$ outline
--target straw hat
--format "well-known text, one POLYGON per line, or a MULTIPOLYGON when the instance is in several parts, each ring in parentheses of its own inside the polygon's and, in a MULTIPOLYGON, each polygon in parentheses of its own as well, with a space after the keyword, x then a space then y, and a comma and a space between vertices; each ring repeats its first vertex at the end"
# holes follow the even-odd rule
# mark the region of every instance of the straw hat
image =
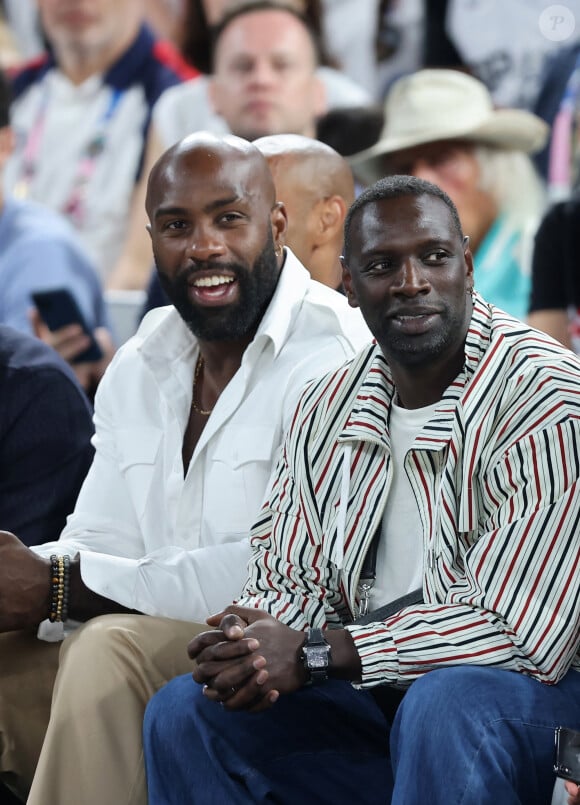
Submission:
POLYGON ((356 175, 371 182, 383 176, 381 156, 418 145, 444 140, 458 139, 531 153, 541 149, 547 140, 549 129, 546 123, 531 113, 517 109, 494 109, 492 99, 485 85, 477 79, 456 70, 425 69, 404 77, 394 83, 386 98, 385 107, 385 124, 379 141, 373 146, 351 157, 349 161, 356 175))

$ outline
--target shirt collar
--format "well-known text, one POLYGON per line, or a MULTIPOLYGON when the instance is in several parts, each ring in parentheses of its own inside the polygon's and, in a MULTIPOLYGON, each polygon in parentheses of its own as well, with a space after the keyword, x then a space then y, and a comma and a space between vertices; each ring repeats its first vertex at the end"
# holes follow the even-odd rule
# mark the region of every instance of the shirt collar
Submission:
MULTIPOLYGON (((261 321, 255 336, 244 353, 244 363, 256 352, 261 352, 268 342, 273 345, 273 357, 277 355, 283 346, 292 327, 293 321, 298 314, 310 281, 310 274, 287 247, 284 262, 275 292, 261 321)), ((144 326, 143 339, 139 348, 145 360, 158 371, 176 361, 186 361, 193 357, 197 348, 197 338, 192 334, 175 309, 163 308, 164 316, 158 324, 157 317, 163 315, 158 311, 151 311, 150 327, 144 326)))
MULTIPOLYGON (((362 369, 366 364, 365 375, 352 407, 349 417, 339 437, 340 441, 359 440, 372 441, 386 445, 385 435, 388 429, 388 413, 396 390, 388 363, 377 344, 375 347, 365 351, 356 360, 362 369)), ((464 393, 469 382, 480 365, 490 343, 492 326, 492 308, 479 294, 473 292, 473 311, 465 343, 465 360, 462 370, 445 391, 433 419, 436 426, 450 428, 458 402, 464 393)), ((443 439, 434 439, 435 447, 441 447, 444 441, 450 434, 450 429, 443 439)))

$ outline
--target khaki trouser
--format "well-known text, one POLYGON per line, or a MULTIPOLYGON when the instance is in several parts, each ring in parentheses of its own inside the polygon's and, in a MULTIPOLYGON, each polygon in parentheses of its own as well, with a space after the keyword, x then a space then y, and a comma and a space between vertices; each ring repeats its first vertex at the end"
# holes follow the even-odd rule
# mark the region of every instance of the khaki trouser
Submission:
POLYGON ((167 619, 135 615, 105 615, 89 621, 61 644, 40 642, 33 632, 16 632, 0 635, 0 778, 30 805, 147 805, 141 734, 144 709, 149 699, 171 678, 193 670, 185 648, 189 640, 208 626, 167 619))

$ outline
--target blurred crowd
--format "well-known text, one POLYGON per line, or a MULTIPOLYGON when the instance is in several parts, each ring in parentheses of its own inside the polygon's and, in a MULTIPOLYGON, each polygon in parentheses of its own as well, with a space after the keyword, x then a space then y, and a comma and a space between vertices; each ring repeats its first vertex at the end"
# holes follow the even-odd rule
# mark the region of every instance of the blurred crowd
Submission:
MULTIPOLYGON (((152 250, 157 214, 148 180, 172 145, 194 133, 233 134, 255 143, 269 165, 277 198, 285 203, 289 228, 274 252, 277 260, 300 261, 316 281, 344 294, 341 254, 345 216, 358 195, 381 178, 401 174, 427 180, 444 190, 455 204, 474 259, 475 290, 493 304, 580 353, 580 275, 577 264, 580 241, 580 0, 554 4, 544 0, 157 0, 0 0, 0 382, 4 359, 18 390, 2 393, 15 399, 25 386, 18 371, 24 366, 31 397, 46 404, 34 420, 53 433, 68 492, 54 522, 38 511, 48 533, 37 532, 37 523, 4 521, 31 546, 59 534, 92 458, 90 417, 97 388, 116 353, 117 359, 101 388, 102 400, 114 386, 119 411, 129 397, 119 347, 134 333, 146 312, 168 304, 167 287, 156 270, 152 250), (55 360, 64 392, 34 386, 55 360), (71 382, 75 390, 63 429, 41 424, 64 406, 71 382), (17 340, 14 331, 34 336, 33 347, 52 347, 39 353, 17 340)), ((29 457, 37 450, 38 434, 27 426, 9 459, 13 482, 18 473, 16 458, 30 439, 29 457)), ((199 294, 224 293, 230 278, 201 277, 199 294)), ((0 414, 0 442, 13 432, 18 418, 6 404, 0 414)), ((148 416, 157 388, 146 371, 142 404, 148 416)), ((192 370, 194 390, 210 372, 199 357, 192 370)), ((176 454, 187 470, 189 458, 180 432, 176 454)), ((285 402, 283 373, 268 382, 285 402)), ((108 504, 99 480, 95 485, 95 509, 108 504)), ((337 309, 347 308, 344 297, 324 289, 337 309)), ((193 410, 206 418, 212 409, 192 399, 193 410)), ((54 466, 44 474, 54 490, 58 476, 54 466)), ((18 499, 18 512, 32 510, 34 501, 18 499)), ((300 343, 293 362, 312 357, 300 343)), ((19 487, 31 489, 28 464, 19 487)), ((219 511, 224 484, 220 480, 214 502, 219 511)), ((173 308, 167 315, 167 344, 171 339, 173 308)), ((289 299, 292 280, 291 267, 284 274, 289 299)), ((16 486, 3 497, 16 501, 16 486)), ((212 167, 195 164, 201 176, 212 167)))
POLYGON ((476 285, 490 301, 553 335, 567 346, 578 348, 580 287, 571 263, 576 217, 580 211, 574 199, 580 154, 577 122, 580 115, 580 0, 569 0, 557 15, 545 0, 431 0, 300 0, 276 3, 281 12, 273 13, 270 3, 254 3, 237 17, 246 0, 4 0, 0 5, 0 60, 6 74, 0 160, 2 187, 0 222, 0 322, 35 333, 71 361, 83 386, 92 394, 117 345, 132 332, 147 288, 146 308, 166 302, 154 276, 144 203, 148 171, 166 148, 193 131, 231 132, 249 139, 278 134, 299 134, 324 142, 349 161, 358 191, 386 174, 407 173, 432 180, 446 190, 457 205, 476 258, 476 285), (53 288, 68 288, 80 310, 82 321, 48 323, 31 294, 53 288), (98 343, 99 360, 81 360, 92 338, 98 343))

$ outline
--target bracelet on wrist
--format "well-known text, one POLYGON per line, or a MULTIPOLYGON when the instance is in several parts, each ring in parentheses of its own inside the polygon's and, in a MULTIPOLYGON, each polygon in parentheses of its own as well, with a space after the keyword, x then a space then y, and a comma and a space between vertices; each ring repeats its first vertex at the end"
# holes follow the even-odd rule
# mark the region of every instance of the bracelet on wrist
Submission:
POLYGON ((49 620, 52 622, 62 622, 66 620, 68 616, 69 586, 70 582, 70 555, 65 555, 59 556, 55 554, 50 556, 51 564, 50 593, 50 599, 49 620))

